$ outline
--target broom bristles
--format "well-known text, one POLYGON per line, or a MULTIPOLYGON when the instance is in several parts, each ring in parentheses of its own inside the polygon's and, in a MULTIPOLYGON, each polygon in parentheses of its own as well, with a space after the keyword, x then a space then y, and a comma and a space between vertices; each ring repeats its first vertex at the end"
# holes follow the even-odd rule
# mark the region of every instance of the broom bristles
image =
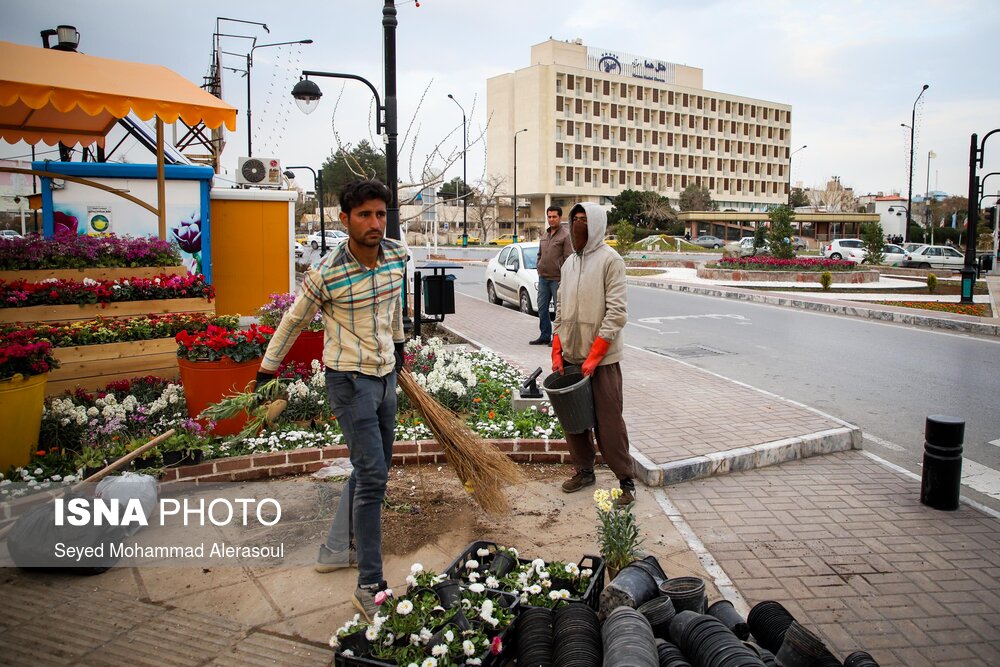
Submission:
POLYGON ((492 514, 507 514, 511 508, 503 489, 504 483, 515 484, 524 481, 521 469, 494 445, 483 440, 456 414, 439 403, 418 384, 409 371, 403 370, 398 375, 399 385, 419 412, 423 415, 426 423, 443 449, 446 457, 467 490, 471 489, 473 497, 484 510, 492 514))

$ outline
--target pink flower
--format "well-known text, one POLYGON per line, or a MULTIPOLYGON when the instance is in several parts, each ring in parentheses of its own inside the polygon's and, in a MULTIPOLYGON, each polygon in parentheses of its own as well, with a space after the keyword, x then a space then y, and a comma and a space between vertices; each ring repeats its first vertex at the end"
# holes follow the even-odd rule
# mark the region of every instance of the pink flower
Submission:
POLYGON ((490 653, 493 655, 498 655, 502 652, 503 648, 502 641, 499 635, 492 638, 490 649, 490 653))
POLYGON ((391 592, 387 590, 383 591, 379 591, 375 596, 374 601, 376 605, 381 605, 391 596, 391 592))

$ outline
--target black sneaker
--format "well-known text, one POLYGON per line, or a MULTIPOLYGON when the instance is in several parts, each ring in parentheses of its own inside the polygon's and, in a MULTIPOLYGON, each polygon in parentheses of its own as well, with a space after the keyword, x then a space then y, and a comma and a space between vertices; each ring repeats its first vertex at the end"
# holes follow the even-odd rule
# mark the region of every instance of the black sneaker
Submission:
POLYGON ((353 595, 352 600, 354 605, 365 618, 370 623, 379 609, 379 603, 376 599, 382 591, 387 591, 388 597, 391 597, 391 591, 389 591, 385 580, 377 584, 365 585, 358 585, 353 595))
POLYGON ((542 338, 539 338, 529 341, 529 345, 551 345, 551 340, 542 338))
POLYGON ((618 507, 624 507, 630 505, 635 502, 635 488, 633 480, 629 479, 624 479, 620 481, 621 494, 615 501, 615 505, 618 507))
POLYGON ((355 545, 351 544, 347 550, 343 551, 334 551, 330 549, 324 544, 320 546, 319 553, 316 563, 314 567, 315 571, 322 573, 327 573, 346 568, 356 568, 358 565, 358 557, 355 545))
POLYGON ((588 471, 584 470, 576 473, 574 476, 567 480, 562 485, 562 490, 567 493, 575 492, 592 485, 596 484, 596 479, 593 471, 588 471))

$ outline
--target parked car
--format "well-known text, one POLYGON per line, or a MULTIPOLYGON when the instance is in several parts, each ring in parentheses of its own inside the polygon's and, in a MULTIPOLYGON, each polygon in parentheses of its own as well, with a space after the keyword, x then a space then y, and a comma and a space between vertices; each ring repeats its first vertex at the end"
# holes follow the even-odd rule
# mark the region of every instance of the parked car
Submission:
POLYGON ((617 235, 607 235, 605 238, 605 243, 609 246, 614 247, 618 245, 617 235))
POLYGON ((790 240, 794 250, 805 250, 808 246, 807 242, 799 236, 792 236, 790 240))
POLYGON ((5 229, 0 231, 0 238, 12 239, 17 238, 23 238, 21 234, 14 230, 5 229))
POLYGON ((294 255, 295 259, 302 259, 304 255, 305 248, 297 239, 294 243, 294 255))
MULTIPOLYGON (((490 303, 497 304, 509 303, 517 306, 523 314, 537 314, 537 287, 538 283, 537 266, 539 247, 538 242, 521 242, 507 246, 488 262, 485 275, 487 296, 490 303)), ((554 310, 554 302, 549 309, 554 310)))
POLYGON ((904 253, 911 253, 915 251, 919 248, 928 245, 923 243, 916 243, 910 242, 912 243, 907 243, 903 245, 904 253))
POLYGON ((509 245, 513 243, 513 234, 503 234, 492 240, 487 244, 492 245, 499 245, 497 246, 509 245))
MULTIPOLYGON (((338 230, 325 230, 326 240, 327 247, 341 242, 342 240, 347 238, 347 234, 345 232, 338 230)), ((321 245, 321 236, 319 232, 315 232, 307 237, 307 244, 313 249, 319 249, 321 245)))
POLYGON ((821 253, 824 258, 839 260, 848 258, 848 249, 858 249, 863 248, 864 244, 862 239, 836 239, 821 247, 821 253))
MULTIPOLYGON (((883 244, 883 261, 882 265, 889 266, 900 266, 905 259, 906 254, 902 247, 894 244, 883 244)), ((859 248, 849 247, 845 248, 846 254, 844 259, 860 264, 868 264, 867 253, 867 248, 863 246, 859 248)))
POLYGON ((925 245, 907 254, 902 264, 904 267, 929 268, 947 268, 960 269, 964 266, 965 258, 963 254, 951 246, 925 245))
POLYGON ((726 244, 725 249, 734 253, 738 253, 740 257, 760 255, 766 255, 770 254, 770 249, 769 245, 765 240, 763 246, 754 249, 753 245, 754 241, 754 237, 744 237, 737 241, 726 244))
POLYGON ((712 235, 702 235, 695 238, 690 241, 691 244, 706 248, 716 249, 721 248, 726 244, 724 240, 712 235))

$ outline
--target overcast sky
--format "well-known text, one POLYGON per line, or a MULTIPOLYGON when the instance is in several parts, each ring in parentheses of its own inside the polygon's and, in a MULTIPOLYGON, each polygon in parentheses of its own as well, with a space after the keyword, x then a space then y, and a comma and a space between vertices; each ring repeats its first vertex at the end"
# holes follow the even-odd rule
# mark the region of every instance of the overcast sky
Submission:
MULTIPOLYGON (((1000 4, 994 0, 674 0, 562 0, 540 1, 423 0, 398 3, 397 54, 400 140, 408 139, 400 161, 400 179, 418 178, 428 156, 439 143, 444 154, 461 150, 461 112, 446 96, 452 92, 469 114, 469 137, 480 136, 485 124, 486 78, 527 66, 530 46, 548 39, 581 39, 588 45, 703 68, 705 89, 792 105, 792 148, 807 145, 793 160, 793 182, 818 187, 833 175, 860 194, 897 191, 906 194, 909 129, 912 106, 923 84, 931 85, 917 109, 914 193, 925 191, 929 149, 937 154, 930 164, 930 188, 966 195, 970 136, 1000 127, 1000 103, 996 75, 1000 4)), ((299 0, 294 3, 219 0, 201 1, 1 0, 0 39, 40 46, 39 30, 62 24, 75 25, 81 34, 80 51, 91 55, 161 64, 200 84, 208 69, 217 16, 264 22, 271 30, 226 21, 221 32, 257 36, 257 44, 311 38, 313 45, 257 49, 252 70, 254 154, 278 156, 285 165, 320 165, 335 145, 334 128, 343 143, 372 137, 371 95, 362 84, 319 79, 324 96, 318 111, 306 117, 293 104, 289 92, 302 68, 362 74, 382 90, 382 3, 378 0, 299 0)), ((246 80, 240 73, 224 71, 224 99, 239 110, 238 130, 230 134, 222 162, 232 175, 238 157, 246 153, 246 80)), ((468 150, 468 175, 473 184, 483 176, 486 148, 481 144, 468 150)), ((1000 134, 987 143, 985 173, 1000 171, 1000 134)), ((223 49, 245 54, 248 40, 225 38, 223 49)), ((23 154, 25 148, 0 144, 0 158, 23 154)), ((226 65, 245 69, 245 58, 226 56, 226 65)), ((1000 192, 1000 176, 987 182, 987 192, 1000 192)), ((446 176, 461 176, 460 160, 446 176)), ((145 161, 141 152, 131 151, 130 161, 145 161)))

